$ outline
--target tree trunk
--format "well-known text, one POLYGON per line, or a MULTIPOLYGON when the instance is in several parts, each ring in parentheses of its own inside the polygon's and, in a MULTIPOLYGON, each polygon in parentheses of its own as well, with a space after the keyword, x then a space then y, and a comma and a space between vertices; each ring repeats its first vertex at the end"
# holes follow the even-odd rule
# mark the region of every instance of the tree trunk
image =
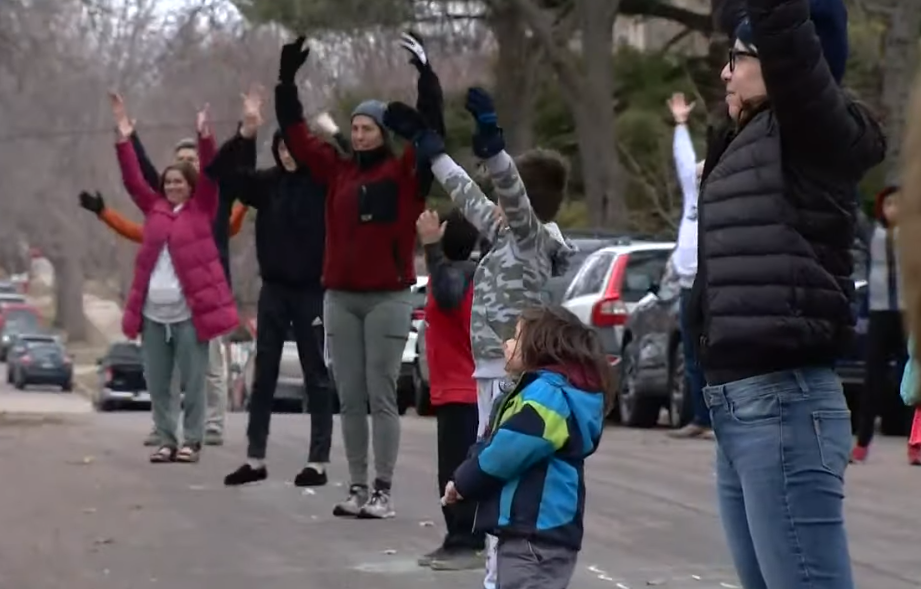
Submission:
POLYGON ((610 0, 579 0, 576 4, 577 16, 582 34, 582 58, 583 80, 578 93, 571 90, 564 93, 574 114, 589 215, 604 227, 620 231, 628 230, 628 214, 624 196, 625 178, 617 148, 617 136, 613 105, 614 84, 613 75, 613 26, 618 3, 610 0))
POLYGON ((921 2, 898 0, 875 0, 865 5, 869 10, 883 17, 886 21, 886 30, 884 34, 881 65, 882 77, 882 98, 888 143, 886 168, 889 175, 887 181, 891 183, 899 183, 898 173, 901 166, 902 139, 906 123, 906 106, 909 102, 909 97, 919 57, 918 32, 921 27, 921 2))
POLYGON ((81 264, 71 256, 66 254, 49 257, 54 269, 55 316, 53 325, 67 333, 69 342, 78 341, 85 341, 87 337, 87 329, 83 303, 83 274, 81 264))
POLYGON ((489 25, 498 44, 498 52, 495 68, 495 90, 498 113, 503 124, 508 151, 513 154, 518 154, 534 146, 534 99, 538 64, 539 48, 527 33, 519 12, 514 5, 506 5, 491 11, 488 19, 489 25))

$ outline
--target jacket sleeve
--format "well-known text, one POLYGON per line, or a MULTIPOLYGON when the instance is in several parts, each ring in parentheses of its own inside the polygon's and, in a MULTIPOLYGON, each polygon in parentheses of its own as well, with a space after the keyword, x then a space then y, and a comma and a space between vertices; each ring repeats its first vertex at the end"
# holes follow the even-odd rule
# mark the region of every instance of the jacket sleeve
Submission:
POLYGON ((424 245, 426 266, 429 274, 429 289, 437 305, 444 310, 451 310, 459 307, 464 298, 470 283, 470 279, 466 274, 463 267, 458 264, 453 264, 445 257, 440 243, 424 245))
POLYGON ((237 235, 241 231, 248 209, 243 203, 235 203, 231 211, 230 224, 230 236, 232 237, 237 235))
POLYGON ((344 134, 340 132, 336 132, 332 137, 334 143, 342 155, 347 155, 351 154, 351 147, 350 143, 348 139, 344 134))
POLYGON ((276 113, 279 125, 282 130, 285 143, 293 157, 300 163, 308 168, 313 178, 319 183, 329 185, 342 162, 335 148, 327 142, 312 134, 303 116, 303 109, 298 97, 296 85, 290 84, 280 84, 276 85, 276 113))
MULTIPOLYGON (((444 99, 443 90, 438 77, 430 65, 421 70, 417 82, 417 98, 416 107, 429 128, 436 131, 443 139, 447 140, 444 112, 444 99)), ((429 165, 417 165, 418 183, 418 193, 424 197, 430 192, 434 178, 429 165)))
POLYGON ((233 196, 245 205, 258 209, 271 194, 272 186, 272 175, 269 170, 261 171, 255 169, 255 140, 243 137, 238 133, 233 137, 225 142, 218 151, 213 161, 206 171, 209 176, 228 188, 225 192, 233 196))
MULTIPOLYGON (((217 212, 219 195, 217 183, 206 173, 200 175, 193 199, 193 205, 204 212, 209 218, 213 220, 217 212)), ((206 136, 199 135, 198 140, 199 157, 202 169, 206 169, 214 160, 216 153, 216 145, 213 133, 206 136)))
POLYGON ((143 226, 128 219, 109 207, 104 207, 99 216, 100 220, 119 235, 133 242, 140 243, 143 241, 143 226))
POLYGON ((696 155, 687 125, 680 124, 675 127, 673 146, 673 152, 677 175, 682 192, 684 204, 692 200, 696 201, 697 191, 696 155))
POLYGON ((515 237, 521 249, 530 251, 537 249, 539 236, 542 230, 543 226, 531 207, 525 185, 521 179, 514 161, 508 153, 503 150, 485 162, 493 182, 497 198, 501 206, 510 230, 515 237))
POLYGON ((160 184, 160 176, 157 170, 150 160, 137 132, 136 131, 131 134, 131 141, 133 146, 140 166, 141 172, 143 176, 151 188, 155 190, 159 190, 160 184))
POLYGON ((149 213, 160 197, 159 193, 152 188, 144 178, 140 168, 139 163, 130 140, 125 140, 117 143, 116 148, 118 160, 122 175, 124 185, 132 199, 145 216, 149 213))
POLYGON ((435 158, 432 163, 431 168, 435 178, 450 196, 452 200, 461 210, 465 216, 477 229, 480 233, 493 239, 498 232, 498 227, 501 222, 496 205, 488 199, 473 179, 446 153, 435 158))
POLYGON ((569 410, 563 397, 558 390, 543 385, 538 381, 528 386, 522 393, 523 398, 517 410, 510 416, 503 415, 499 426, 486 445, 477 456, 468 458, 454 473, 455 488, 464 500, 481 500, 494 493, 508 481, 518 478, 531 467, 551 456, 564 446, 569 438, 567 421, 569 410))
POLYGON ((779 123, 785 147, 796 151, 802 157, 808 157, 821 163, 828 162, 839 165, 843 158, 861 157, 871 149, 878 152, 882 136, 878 129, 871 129, 867 119, 854 112, 856 107, 835 81, 823 56, 821 45, 810 17, 809 0, 747 0, 755 45, 758 51, 764 80, 773 111, 779 123))

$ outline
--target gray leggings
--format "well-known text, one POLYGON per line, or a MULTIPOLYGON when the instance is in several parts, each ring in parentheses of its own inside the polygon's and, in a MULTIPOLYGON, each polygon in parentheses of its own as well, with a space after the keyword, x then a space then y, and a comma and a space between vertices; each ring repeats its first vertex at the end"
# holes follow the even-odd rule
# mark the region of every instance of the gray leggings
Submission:
POLYGON ((399 447, 400 431, 396 385, 404 349, 411 325, 412 299, 409 291, 360 293, 328 290, 325 296, 324 317, 335 382, 340 401, 340 416, 344 446, 352 484, 368 485, 368 454, 369 432, 367 413, 370 404, 376 479, 389 485, 392 480, 399 447))
POLYGON ((200 342, 191 320, 170 324, 159 323, 145 318, 142 333, 142 348, 147 384, 150 395, 155 430, 162 444, 173 447, 178 446, 178 412, 180 388, 172 386, 174 368, 178 368, 181 388, 184 393, 183 433, 185 444, 201 444, 205 420, 205 379, 208 363, 208 342, 200 342))

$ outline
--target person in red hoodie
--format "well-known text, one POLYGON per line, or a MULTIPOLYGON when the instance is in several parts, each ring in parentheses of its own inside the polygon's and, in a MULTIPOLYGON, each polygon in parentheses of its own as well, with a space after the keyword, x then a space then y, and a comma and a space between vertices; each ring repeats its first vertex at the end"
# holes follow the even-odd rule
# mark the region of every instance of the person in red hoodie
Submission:
MULTIPOLYGON (((348 498, 334 506, 333 515, 377 519, 394 517, 390 488, 399 448, 400 428, 395 386, 410 328, 413 303, 410 287, 416 283, 414 256, 416 237, 415 223, 425 207, 425 198, 432 181, 428 164, 417 170, 416 151, 410 144, 399 156, 394 152, 384 120, 387 104, 376 100, 363 101, 351 114, 352 155, 344 159, 332 145, 312 133, 305 121, 294 78, 310 53, 303 36, 282 48, 275 106, 284 141, 294 158, 309 171, 316 183, 326 185, 326 244, 323 269, 325 324, 336 387, 340 401, 340 420, 350 479, 348 498), (372 425, 375 474, 372 490, 368 487, 369 405, 372 425)), ((419 72, 417 106, 429 127, 444 136, 443 99, 440 83, 417 36, 407 33, 400 44, 413 55, 411 61, 419 72)))
MULTIPOLYGON (((123 314, 122 329, 129 339, 141 337, 147 383, 151 397, 154 420, 161 446, 150 456, 151 462, 197 462, 201 449, 205 419, 205 377, 207 372, 209 341, 232 331, 238 326, 237 310, 211 230, 218 206, 218 186, 188 163, 178 162, 166 167, 161 176, 158 191, 151 187, 144 178, 130 138, 133 128, 125 113, 121 97, 113 93, 110 98, 118 129, 117 153, 125 187, 144 216, 143 240, 136 259, 133 279, 123 314), (184 394, 183 443, 179 449, 176 420, 171 407, 178 404, 170 381, 177 360, 184 394)), ((197 116, 199 152, 204 167, 212 160, 217 151, 205 107, 197 116)))
MULTIPOLYGON (((473 378, 474 364, 471 347, 470 324, 473 295, 473 277, 477 266, 470 257, 479 240, 479 232, 458 209, 452 209, 440 219, 434 211, 423 212, 417 222, 418 235, 424 248, 426 265, 429 276, 428 295, 425 309, 426 325, 425 334, 426 354, 430 375, 430 396, 437 420, 438 488, 439 497, 455 471, 466 459, 469 448, 476 442, 478 427, 477 386, 473 378)), ((483 569, 484 564, 482 552, 485 546, 485 534, 473 532, 475 510, 472 504, 459 503, 442 507, 447 532, 441 546, 419 559, 419 564, 437 570, 483 569)))

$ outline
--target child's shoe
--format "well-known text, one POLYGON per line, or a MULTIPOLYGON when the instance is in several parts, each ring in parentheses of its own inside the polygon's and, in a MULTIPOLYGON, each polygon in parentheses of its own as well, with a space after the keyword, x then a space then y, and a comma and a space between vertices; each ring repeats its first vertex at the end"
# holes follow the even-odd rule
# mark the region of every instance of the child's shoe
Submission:
POLYGON ((850 463, 854 464, 857 463, 862 463, 866 461, 868 454, 868 447, 858 445, 853 448, 850 460, 850 463))
POLYGON ((908 447, 908 461, 910 465, 915 466, 921 466, 921 445, 917 444, 910 444, 908 447))

